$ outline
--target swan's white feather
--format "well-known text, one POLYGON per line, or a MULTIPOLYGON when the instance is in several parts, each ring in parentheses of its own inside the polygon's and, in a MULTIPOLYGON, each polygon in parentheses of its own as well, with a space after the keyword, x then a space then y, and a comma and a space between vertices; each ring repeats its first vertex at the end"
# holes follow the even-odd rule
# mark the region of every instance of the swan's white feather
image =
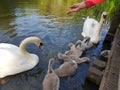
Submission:
POLYGON ((11 75, 17 74, 24 71, 31 69, 36 66, 39 60, 38 56, 37 55, 28 53, 29 55, 29 57, 25 56, 27 55, 22 55, 20 51, 20 48, 18 46, 11 44, 4 43, 0 43, 0 78, 1 78, 11 75))
POLYGON ((96 20, 91 18, 87 18, 84 23, 82 35, 83 35, 83 37, 89 36, 91 39, 97 31, 99 24, 97 20, 96 22, 96 20))

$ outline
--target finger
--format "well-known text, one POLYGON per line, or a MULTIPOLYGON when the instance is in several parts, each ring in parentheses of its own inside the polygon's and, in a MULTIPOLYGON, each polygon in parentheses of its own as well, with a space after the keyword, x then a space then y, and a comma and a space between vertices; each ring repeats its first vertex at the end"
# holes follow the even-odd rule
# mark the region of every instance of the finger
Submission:
POLYGON ((68 14, 76 11, 77 10, 68 10, 67 13, 68 14))

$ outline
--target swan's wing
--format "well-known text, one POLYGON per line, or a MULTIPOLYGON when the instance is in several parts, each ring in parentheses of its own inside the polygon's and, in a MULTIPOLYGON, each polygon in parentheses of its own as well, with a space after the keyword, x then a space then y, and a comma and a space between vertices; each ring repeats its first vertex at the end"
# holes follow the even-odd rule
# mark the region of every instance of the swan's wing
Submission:
POLYGON ((16 65, 16 66, 23 63, 25 61, 23 59, 25 58, 21 57, 20 58, 19 50, 20 49, 16 47, 12 48, 14 47, 6 48, 5 47, 3 48, 0 47, 0 68, 2 68, 6 66, 7 67, 8 65, 8 67, 16 65))
POLYGON ((98 21, 96 21, 96 20, 91 18, 87 18, 84 23, 83 28, 82 36, 84 37, 89 36, 90 38, 95 34, 97 29, 98 29, 98 25, 99 25, 98 21))
POLYGON ((4 49, 2 48, 7 49, 14 49, 18 48, 16 45, 4 43, 0 43, 0 49, 4 49))

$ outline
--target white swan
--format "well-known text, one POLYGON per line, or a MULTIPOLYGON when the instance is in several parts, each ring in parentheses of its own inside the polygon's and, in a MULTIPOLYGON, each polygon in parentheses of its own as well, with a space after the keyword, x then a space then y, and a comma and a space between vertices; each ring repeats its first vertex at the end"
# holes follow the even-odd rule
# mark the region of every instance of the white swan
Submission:
POLYGON ((42 48, 43 45, 40 39, 36 37, 29 37, 25 39, 21 42, 21 43, 19 47, 16 46, 12 44, 2 43, 0 43, 0 60, 1 58, 0 63, 0 78, 1 78, 11 75, 17 74, 24 71, 31 69, 37 65, 39 60, 38 56, 34 54, 32 54, 26 51, 25 48, 27 44, 32 43, 33 43, 42 48))
POLYGON ((87 18, 84 23, 83 28, 82 36, 85 37, 87 36, 91 38, 90 41, 95 44, 98 44, 99 40, 100 42, 101 30, 102 26, 104 21, 105 21, 107 14, 108 13, 104 12, 102 14, 99 22, 92 18, 87 17, 87 18))

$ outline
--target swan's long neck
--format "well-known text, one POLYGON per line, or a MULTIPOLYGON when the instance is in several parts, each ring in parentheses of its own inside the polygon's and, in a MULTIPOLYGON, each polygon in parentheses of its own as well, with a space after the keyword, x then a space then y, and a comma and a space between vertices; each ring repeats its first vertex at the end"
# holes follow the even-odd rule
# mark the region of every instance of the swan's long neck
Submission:
POLYGON ((101 33, 103 22, 102 17, 99 22, 98 30, 99 31, 95 34, 99 36, 101 33))
POLYGON ((19 47, 21 55, 26 56, 24 57, 30 58, 30 53, 26 51, 25 47, 26 47, 27 44, 31 43, 35 43, 34 39, 30 38, 26 38, 28 39, 24 39, 21 43, 19 47))

